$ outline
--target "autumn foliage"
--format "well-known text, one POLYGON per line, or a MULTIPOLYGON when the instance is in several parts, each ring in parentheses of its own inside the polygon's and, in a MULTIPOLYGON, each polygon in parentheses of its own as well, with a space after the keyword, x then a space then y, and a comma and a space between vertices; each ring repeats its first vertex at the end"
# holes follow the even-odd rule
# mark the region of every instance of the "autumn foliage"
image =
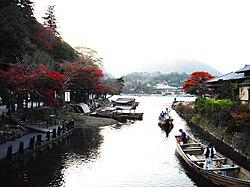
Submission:
POLYGON ((196 71, 198 72, 193 72, 188 79, 184 82, 183 87, 186 93, 198 95, 200 96, 201 95, 208 94, 209 92, 209 90, 207 86, 206 81, 207 81, 215 77, 216 76, 213 76, 207 72, 200 71, 202 72, 196 71))
POLYGON ((58 103, 56 96, 62 96, 63 90, 70 90, 72 94, 78 95, 79 101, 82 101, 90 95, 99 95, 104 93, 105 88, 101 81, 103 74, 101 69, 102 59, 94 50, 84 47, 78 47, 78 50, 73 48, 66 42, 62 38, 57 30, 56 21, 54 13, 54 6, 49 6, 44 18, 44 24, 39 23, 35 18, 33 12, 33 4, 30 0, 18 1, 11 1, 9 0, 2 3, 0 9, 0 69, 0 81, 1 87, 0 92, 0 96, 4 104, 11 103, 15 109, 15 104, 21 102, 27 99, 23 97, 29 96, 36 101, 42 101, 48 106, 54 106, 58 103))
POLYGON ((54 96, 55 92, 59 93, 64 90, 64 86, 63 82, 65 79, 64 75, 54 71, 55 70, 50 71, 44 66, 40 64, 38 65, 36 69, 34 69, 30 70, 28 66, 24 64, 22 64, 17 66, 10 69, 10 71, 4 71, 0 70, 0 82, 3 87, 11 91, 14 95, 18 95, 18 93, 22 93, 24 92, 28 93, 32 95, 38 95, 42 97, 46 105, 48 105, 53 106, 57 104, 57 101, 54 96))
POLYGON ((68 90, 73 90, 75 94, 78 97, 82 97, 79 99, 85 99, 85 96, 89 94, 96 94, 96 95, 100 94, 104 92, 104 87, 101 83, 100 81, 103 76, 102 70, 98 68, 98 67, 94 65, 90 65, 90 66, 84 64, 82 61, 79 60, 72 63, 65 64, 63 70, 64 68, 64 73, 67 78, 65 85, 68 90))
POLYGON ((37 45, 43 49, 48 51, 51 50, 52 50, 52 45, 55 39, 54 38, 53 32, 49 29, 44 27, 40 24, 38 22, 37 27, 37 34, 36 32, 33 39, 35 43, 36 42, 37 45))

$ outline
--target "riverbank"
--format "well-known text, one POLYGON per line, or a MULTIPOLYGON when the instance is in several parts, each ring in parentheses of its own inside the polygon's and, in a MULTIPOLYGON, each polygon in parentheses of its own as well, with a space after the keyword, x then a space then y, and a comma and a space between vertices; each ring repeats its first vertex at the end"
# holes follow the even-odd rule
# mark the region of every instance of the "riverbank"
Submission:
MULTIPOLYGON (((95 128, 117 124, 119 124, 120 123, 116 120, 110 118, 106 118, 89 116, 83 113, 68 113, 67 115, 71 116, 70 117, 74 122, 74 128, 95 128)), ((1 126, 0 131, 0 144, 19 138, 26 135, 30 133, 32 133, 33 132, 23 126, 10 124, 11 123, 4 121, 6 122, 1 121, 0 126, 1 126)), ((44 128, 48 128, 48 127, 45 123, 38 125, 34 125, 35 127, 44 128)), ((60 118, 56 120, 58 124, 63 124, 64 122, 64 118, 60 118)))
MULTIPOLYGON (((228 133, 225 128, 224 128, 220 126, 216 127, 212 126, 209 122, 209 120, 201 119, 197 120, 195 120, 199 122, 194 122, 193 118, 194 114, 193 107, 194 109, 194 102, 177 102, 173 103, 172 108, 185 120, 186 120, 189 126, 192 126, 200 129, 200 132, 201 136, 207 136, 206 139, 210 142, 212 138, 213 139, 217 142, 223 143, 225 146, 223 147, 227 147, 231 149, 243 158, 244 158, 244 163, 250 164, 250 140, 249 133, 247 132, 234 132, 228 133), (209 133, 209 136, 205 135, 209 133)), ((219 147, 223 146, 221 143, 219 147)), ((237 156, 235 156, 237 160, 238 160, 237 156)))
POLYGON ((80 113, 73 113, 71 114, 74 120, 74 124, 75 128, 97 128, 99 127, 112 125, 120 123, 118 121, 110 118, 95 117, 91 116, 87 116, 86 114, 80 113))
POLYGON ((14 134, 7 138, 4 136, 1 137, 2 141, 0 145, 0 168, 10 164, 20 159, 24 158, 27 154, 28 156, 33 154, 37 151, 43 151, 47 149, 53 143, 65 137, 69 136, 73 132, 73 128, 85 128, 83 129, 92 128, 98 128, 102 126, 106 126, 111 125, 118 124, 119 122, 113 119, 106 118, 92 117, 82 113, 69 113, 69 115, 75 120, 67 124, 72 124, 71 126, 65 125, 58 125, 60 124, 64 124, 62 119, 57 119, 57 125, 48 126, 44 125, 25 125, 14 129, 14 125, 6 125, 5 130, 6 132, 10 132, 14 134), (20 129, 26 129, 24 133, 16 136, 20 129))

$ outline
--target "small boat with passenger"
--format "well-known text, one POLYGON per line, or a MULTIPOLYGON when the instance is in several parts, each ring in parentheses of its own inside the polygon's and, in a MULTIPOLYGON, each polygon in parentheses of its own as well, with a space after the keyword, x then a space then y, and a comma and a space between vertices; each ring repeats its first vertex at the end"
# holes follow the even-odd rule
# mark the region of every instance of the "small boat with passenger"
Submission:
POLYGON ((188 142, 184 145, 181 139, 181 135, 176 135, 176 140, 177 144, 176 151, 189 167, 195 172, 200 175, 204 177, 213 183, 217 185, 231 187, 250 187, 250 172, 241 166, 240 166, 230 159, 221 154, 217 152, 212 160, 212 167, 205 169, 203 168, 206 158, 203 154, 206 147, 205 145, 197 141, 189 135, 188 142))
POLYGON ((158 124, 164 131, 169 132, 172 130, 173 126, 173 119, 169 114, 170 110, 168 110, 168 107, 164 113, 163 110, 159 116, 158 120, 158 124))

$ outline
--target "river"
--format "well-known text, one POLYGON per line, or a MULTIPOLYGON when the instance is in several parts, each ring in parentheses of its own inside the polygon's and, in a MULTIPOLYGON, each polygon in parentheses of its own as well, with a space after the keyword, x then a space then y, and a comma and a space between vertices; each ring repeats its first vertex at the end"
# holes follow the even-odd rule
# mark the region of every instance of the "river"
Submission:
MULTIPOLYGON (((199 178, 185 167, 175 153, 175 140, 174 135, 179 134, 178 129, 182 128, 190 134, 192 133, 184 121, 178 115, 173 109, 170 114, 174 119, 174 127, 168 135, 158 127, 158 117, 161 111, 171 107, 174 97, 149 96, 135 97, 140 103, 137 110, 139 112, 144 112, 143 120, 139 121, 131 122, 127 124, 102 127, 97 129, 76 129, 72 137, 56 146, 52 149, 44 153, 35 155, 35 159, 26 160, 2 171, 0 177, 0 186, 6 187, 11 186, 30 186, 34 187, 51 186, 76 187, 160 187, 181 187, 204 186, 215 186, 208 182, 199 178)), ((191 97, 177 97, 177 100, 195 100, 191 97)))

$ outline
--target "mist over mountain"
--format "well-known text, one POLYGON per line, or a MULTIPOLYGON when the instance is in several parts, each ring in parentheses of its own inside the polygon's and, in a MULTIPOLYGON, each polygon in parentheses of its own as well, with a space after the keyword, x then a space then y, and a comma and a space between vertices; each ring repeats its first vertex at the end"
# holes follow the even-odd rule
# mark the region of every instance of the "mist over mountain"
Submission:
POLYGON ((147 72, 151 73, 156 72, 160 72, 164 74, 166 74, 174 72, 191 74, 192 72, 199 71, 204 71, 216 76, 222 75, 223 74, 214 68, 206 64, 195 60, 183 59, 178 59, 176 60, 170 61, 163 63, 152 64, 148 65, 146 64, 142 66, 136 68, 136 72, 147 72))

